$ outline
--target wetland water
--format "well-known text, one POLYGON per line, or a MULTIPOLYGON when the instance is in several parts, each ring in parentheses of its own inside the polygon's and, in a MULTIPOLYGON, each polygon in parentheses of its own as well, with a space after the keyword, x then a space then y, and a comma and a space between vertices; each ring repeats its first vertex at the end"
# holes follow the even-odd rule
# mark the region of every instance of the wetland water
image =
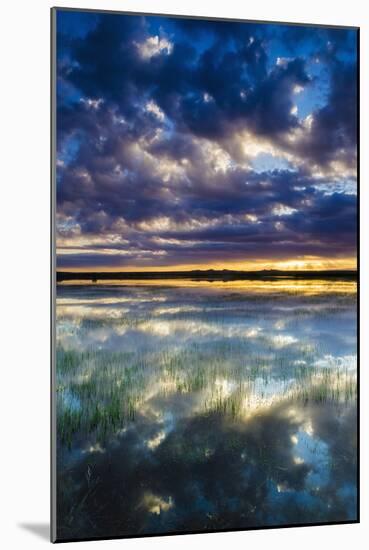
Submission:
POLYGON ((57 482, 58 539, 212 530, 356 520, 356 478, 356 282, 309 281, 267 281, 212 282, 169 280, 165 281, 122 281, 90 285, 72 283, 58 286, 57 293, 57 482))

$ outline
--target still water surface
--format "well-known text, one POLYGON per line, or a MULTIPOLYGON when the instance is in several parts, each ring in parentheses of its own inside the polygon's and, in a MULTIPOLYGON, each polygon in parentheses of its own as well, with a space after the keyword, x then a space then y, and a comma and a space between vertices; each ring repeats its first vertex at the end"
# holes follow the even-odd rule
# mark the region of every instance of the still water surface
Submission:
POLYGON ((209 282, 175 281, 130 281, 88 285, 75 283, 57 286, 57 318, 58 538, 62 539, 228 529, 293 524, 356 520, 356 284, 352 282, 302 281, 274 281, 209 282))

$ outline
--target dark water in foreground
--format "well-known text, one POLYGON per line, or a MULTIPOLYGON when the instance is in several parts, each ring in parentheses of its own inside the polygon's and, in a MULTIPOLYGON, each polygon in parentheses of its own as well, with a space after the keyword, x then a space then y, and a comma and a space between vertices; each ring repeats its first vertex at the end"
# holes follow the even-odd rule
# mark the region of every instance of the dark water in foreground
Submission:
POLYGON ((225 529, 356 520, 356 304, 355 283, 310 281, 295 283, 209 283, 154 282, 92 286, 74 285, 58 287, 57 323, 58 539, 63 539, 225 529))

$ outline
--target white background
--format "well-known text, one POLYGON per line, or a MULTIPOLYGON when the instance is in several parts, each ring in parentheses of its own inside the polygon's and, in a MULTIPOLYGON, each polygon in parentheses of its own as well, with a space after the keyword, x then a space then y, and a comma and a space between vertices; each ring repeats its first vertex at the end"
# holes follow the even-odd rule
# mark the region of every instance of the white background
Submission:
MULTIPOLYGON (((0 138, 1 142, 0 199, 0 234, 1 238, 0 301, 1 350, 0 357, 1 450, 0 457, 0 540, 3 548, 35 549, 48 544, 49 494, 49 151, 49 9, 54 3, 49 0, 9 0, 2 4, 0 15, 0 138)), ((362 208, 361 245, 362 301, 361 400, 362 434, 361 438, 362 468, 361 498, 362 499, 361 525, 335 526, 264 531, 83 543, 78 546, 95 548, 124 546, 130 550, 183 549, 189 544, 195 550, 207 545, 220 548, 227 545, 239 548, 256 546, 260 549, 275 547, 307 549, 331 547, 335 549, 366 548, 369 540, 368 377, 368 306, 368 253, 367 236, 369 228, 368 139, 368 85, 369 19, 365 1, 293 0, 256 0, 252 2, 229 0, 217 3, 213 0, 65 0, 61 6, 172 13, 268 20, 361 26, 361 153, 361 200, 362 208)))

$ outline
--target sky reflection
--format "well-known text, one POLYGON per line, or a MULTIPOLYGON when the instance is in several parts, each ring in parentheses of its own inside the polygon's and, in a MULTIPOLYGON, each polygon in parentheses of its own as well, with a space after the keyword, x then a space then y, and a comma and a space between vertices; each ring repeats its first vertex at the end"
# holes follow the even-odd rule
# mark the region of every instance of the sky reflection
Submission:
POLYGON ((62 286, 58 288, 57 323, 58 362, 59 505, 60 531, 61 538, 105 535, 222 529, 267 525, 352 520, 356 514, 355 424, 356 420, 356 340, 355 317, 356 297, 351 288, 345 293, 338 282, 336 293, 329 282, 327 292, 284 292, 278 287, 266 294, 231 285, 146 285, 62 286), (77 513, 72 510, 74 502, 81 502, 77 513))

